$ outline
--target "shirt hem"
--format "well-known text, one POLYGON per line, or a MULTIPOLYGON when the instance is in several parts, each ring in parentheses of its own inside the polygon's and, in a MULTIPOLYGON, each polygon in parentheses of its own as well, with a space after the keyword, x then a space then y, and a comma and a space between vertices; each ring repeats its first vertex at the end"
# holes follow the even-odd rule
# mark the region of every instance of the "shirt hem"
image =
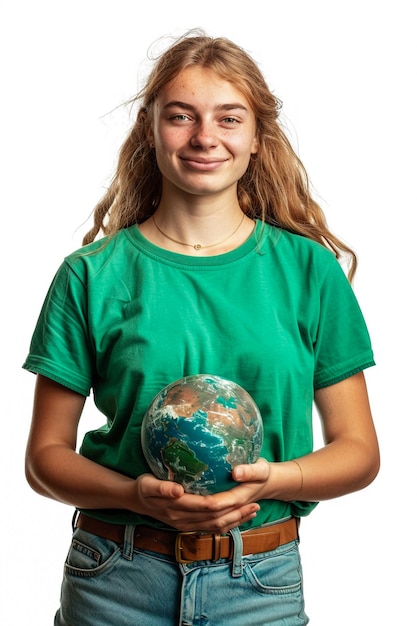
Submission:
POLYGON ((327 387, 342 381, 366 369, 375 365, 375 361, 371 360, 371 361, 351 369, 343 373, 316 384, 314 389, 316 390, 327 387))
POLYGON ((75 383, 70 382, 64 378, 46 368, 40 367, 36 367, 29 364, 25 364, 21 367, 25 370, 37 375, 38 374, 50 379, 59 384, 76 392, 85 397, 88 397, 90 394, 90 388, 86 391, 85 387, 83 387, 75 383))

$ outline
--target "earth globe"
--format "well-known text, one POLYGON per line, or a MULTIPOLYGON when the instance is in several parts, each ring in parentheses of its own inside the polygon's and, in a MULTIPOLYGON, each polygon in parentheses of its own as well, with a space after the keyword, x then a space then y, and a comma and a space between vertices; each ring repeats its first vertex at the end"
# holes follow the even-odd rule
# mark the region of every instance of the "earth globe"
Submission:
POLYGON ((232 468, 239 464, 255 463, 259 456, 263 439, 263 426, 261 414, 251 395, 238 384, 217 376, 200 374, 182 378, 164 387, 155 397, 146 411, 142 424, 141 441, 144 455, 153 474, 160 479, 181 483, 187 493, 206 495, 229 489, 237 484, 232 477, 232 468))

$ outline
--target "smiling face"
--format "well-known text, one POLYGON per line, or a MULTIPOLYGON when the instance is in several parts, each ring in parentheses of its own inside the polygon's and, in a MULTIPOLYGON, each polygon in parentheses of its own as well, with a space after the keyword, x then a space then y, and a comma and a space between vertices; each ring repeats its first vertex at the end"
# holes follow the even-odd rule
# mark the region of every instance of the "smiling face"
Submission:
POLYGON ((162 89, 154 104, 149 140, 154 144, 158 166, 162 175, 162 190, 163 194, 170 190, 177 193, 196 195, 213 195, 232 191, 236 193, 237 183, 247 169, 251 153, 257 152, 256 126, 254 114, 246 97, 229 82, 219 78, 209 69, 198 67, 190 67, 180 72, 178 76, 162 89))

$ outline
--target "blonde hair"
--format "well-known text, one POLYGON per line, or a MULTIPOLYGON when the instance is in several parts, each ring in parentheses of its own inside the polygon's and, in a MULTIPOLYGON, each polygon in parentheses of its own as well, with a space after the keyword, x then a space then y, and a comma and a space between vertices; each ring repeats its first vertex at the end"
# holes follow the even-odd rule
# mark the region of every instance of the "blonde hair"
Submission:
POLYGON ((147 138, 147 130, 152 118, 153 103, 163 87, 176 77, 184 69, 191 66, 208 68, 223 80, 230 81, 248 100, 255 114, 257 129, 258 150, 251 158, 247 171, 238 182, 237 193, 241 208, 247 215, 316 241, 332 250, 337 258, 347 257, 349 265, 348 277, 352 280, 356 269, 357 261, 355 253, 329 230, 323 211, 311 195, 308 176, 301 161, 295 152, 278 119, 282 103, 270 90, 258 66, 246 51, 228 39, 212 37, 192 31, 179 39, 158 58, 144 87, 131 102, 140 105, 136 119, 120 151, 116 171, 108 189, 94 210, 94 224, 84 238, 83 245, 92 242, 100 231, 106 235, 142 222, 151 216, 158 206, 161 194, 161 175, 157 166, 155 154, 147 138))

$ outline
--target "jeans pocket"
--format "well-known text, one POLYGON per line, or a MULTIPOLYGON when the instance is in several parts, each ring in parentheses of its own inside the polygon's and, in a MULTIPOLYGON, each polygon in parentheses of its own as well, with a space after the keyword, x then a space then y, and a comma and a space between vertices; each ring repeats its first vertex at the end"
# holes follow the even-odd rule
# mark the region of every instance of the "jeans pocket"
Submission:
POLYGON ((245 573, 252 585, 256 588, 258 592, 270 594, 298 594, 302 589, 302 573, 300 557, 297 542, 292 542, 273 551, 266 553, 251 556, 245 564, 245 573))
POLYGON ((65 573, 71 575, 82 577, 88 577, 97 576, 112 567, 117 560, 122 557, 120 548, 116 543, 101 537, 96 536, 81 529, 76 529, 73 535, 71 545, 66 558, 65 565, 65 573))

